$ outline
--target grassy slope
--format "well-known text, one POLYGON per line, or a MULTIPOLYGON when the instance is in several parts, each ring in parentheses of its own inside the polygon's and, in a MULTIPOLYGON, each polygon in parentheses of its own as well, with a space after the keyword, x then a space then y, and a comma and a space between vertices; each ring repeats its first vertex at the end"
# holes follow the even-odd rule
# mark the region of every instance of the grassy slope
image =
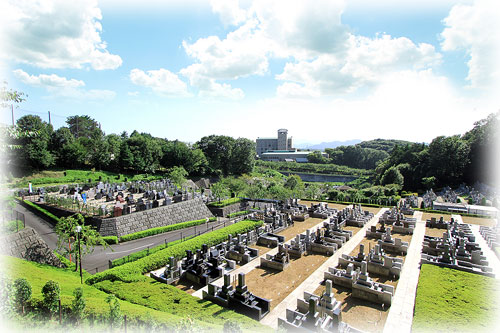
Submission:
POLYGON ((95 284, 96 287, 103 290, 114 294, 121 299, 126 299, 131 302, 137 304, 146 305, 154 309, 162 311, 167 311, 175 315, 203 321, 215 324, 223 322, 230 319, 239 323, 242 328, 254 331, 272 331, 256 321, 228 309, 223 308, 211 302, 202 300, 190 295, 176 287, 157 282, 150 277, 146 281, 142 282, 125 283, 120 281, 105 281, 95 284))
POLYGON ((492 323, 500 306, 496 293, 500 286, 499 282, 492 278, 457 270, 424 264, 421 270, 418 286, 414 313, 413 326, 413 332, 441 331, 445 332, 454 331, 474 331, 478 329, 487 329, 492 323))
MULTIPOLYGON (((2 264, 0 267, 0 273, 7 276, 12 279, 23 277, 27 279, 31 284, 33 293, 31 297, 42 301, 42 296, 41 291, 44 284, 49 280, 53 280, 59 283, 61 290, 61 299, 62 305, 70 305, 73 299, 73 290, 78 287, 83 287, 87 305, 86 309, 89 313, 93 313, 97 316, 106 315, 109 310, 108 306, 105 300, 108 294, 86 284, 80 285, 80 275, 70 269, 62 269, 46 265, 7 256, 0 256, 2 264)), ((156 320, 166 323, 178 322, 182 319, 174 315, 124 301, 120 301, 122 313, 127 315, 129 319, 144 317, 149 313, 156 320)))

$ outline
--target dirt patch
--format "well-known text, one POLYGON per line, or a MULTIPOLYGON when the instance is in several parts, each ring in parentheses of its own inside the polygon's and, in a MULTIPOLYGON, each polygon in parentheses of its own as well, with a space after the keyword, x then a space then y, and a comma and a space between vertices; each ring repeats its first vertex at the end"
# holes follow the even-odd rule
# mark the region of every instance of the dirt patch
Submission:
MULTIPOLYGON (((342 302, 341 308, 342 310, 342 321, 359 330, 367 332, 382 332, 387 318, 390 307, 386 308, 383 310, 381 305, 352 297, 351 290, 340 286, 333 285, 332 287, 336 300, 342 302)), ((314 294, 321 295, 325 290, 324 283, 315 290, 314 294)))
POLYGON ((266 269, 258 267, 247 273, 245 281, 249 291, 260 297, 263 297, 271 301, 271 310, 280 303, 322 264, 330 257, 322 256, 324 255, 310 254, 295 260, 291 260, 290 264, 284 271, 280 271, 266 268, 266 269))
POLYGON ((259 256, 260 256, 270 251, 273 248, 269 248, 267 247, 254 244, 249 246, 251 248, 260 250, 259 251, 259 256))
POLYGON ((320 224, 323 220, 324 219, 316 218, 309 218, 302 222, 295 221, 293 226, 290 227, 280 232, 277 234, 285 237, 285 241, 287 241, 293 238, 298 234, 300 234, 313 227, 319 224, 322 226, 322 224, 320 224))
POLYGON ((496 224, 494 219, 488 218, 483 218, 466 216, 462 216, 462 219, 464 223, 471 224, 475 224, 485 226, 494 227, 496 224))
MULTIPOLYGON (((337 210, 341 210, 350 205, 339 204, 331 203, 327 203, 329 208, 336 208, 337 210)), ((316 205, 317 204, 321 202, 322 201, 315 201, 301 200, 300 199, 299 204, 305 205, 308 207, 312 206, 311 205, 311 203, 316 205)))
POLYGON ((434 237, 443 237, 443 233, 447 231, 445 229, 431 228, 426 227, 425 231, 425 235, 427 236, 434 237))
POLYGON ((447 222, 449 222, 451 219, 451 215, 446 214, 428 213, 423 213, 422 216, 421 220, 424 221, 430 220, 433 216, 437 220, 439 221, 440 217, 443 217, 443 220, 447 222))
POLYGON ((203 286, 194 282, 190 281, 186 279, 180 279, 175 283, 171 285, 175 287, 184 291, 189 294, 192 294, 203 287, 203 286))
POLYGON ((361 206, 362 210, 364 211, 368 211, 374 214, 375 215, 382 209, 378 207, 371 207, 361 206))
POLYGON ((361 227, 351 226, 345 226, 344 225, 343 230, 348 231, 352 231, 352 234, 353 236, 362 229, 361 227))

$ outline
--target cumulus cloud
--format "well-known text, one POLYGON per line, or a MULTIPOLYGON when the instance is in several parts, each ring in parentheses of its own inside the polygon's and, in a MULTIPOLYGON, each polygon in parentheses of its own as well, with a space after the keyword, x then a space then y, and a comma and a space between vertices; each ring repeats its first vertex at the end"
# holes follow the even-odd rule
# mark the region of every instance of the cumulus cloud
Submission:
POLYGON ((151 88, 153 91, 162 95, 173 97, 186 97, 190 95, 187 90, 187 84, 184 82, 175 74, 166 69, 152 70, 145 72, 139 69, 132 69, 129 76, 132 83, 137 85, 151 88))
POLYGON ((83 88, 85 84, 82 80, 70 79, 53 74, 47 75, 48 74, 31 75, 20 69, 17 69, 13 71, 14 76, 22 82, 28 85, 45 89, 53 96, 83 100, 109 100, 114 98, 116 94, 114 91, 93 89, 87 90, 83 88))
POLYGON ((212 11, 218 14, 225 25, 237 25, 242 22, 246 19, 246 11, 240 8, 239 4, 239 0, 211 0, 210 2, 212 9, 212 11))
POLYGON ((446 27, 441 34, 443 40, 441 44, 443 51, 465 50, 469 57, 468 66, 469 70, 467 78, 471 87, 486 87, 492 84, 498 84, 500 77, 500 72, 498 64, 498 60, 500 56, 500 36, 497 31, 500 31, 500 24, 498 18, 498 5, 496 1, 490 0, 478 0, 470 5, 458 4, 453 7, 448 16, 442 21, 446 27))
POLYGON ((123 63, 119 55, 112 54, 108 51, 106 42, 101 39, 102 26, 100 22, 102 15, 96 0, 77 0, 73 1, 59 0, 42 1, 20 0, 9 0, 4 5, 3 10, 10 14, 3 14, 3 55, 18 62, 30 64, 42 68, 82 68, 87 65, 96 70, 115 69, 123 63))

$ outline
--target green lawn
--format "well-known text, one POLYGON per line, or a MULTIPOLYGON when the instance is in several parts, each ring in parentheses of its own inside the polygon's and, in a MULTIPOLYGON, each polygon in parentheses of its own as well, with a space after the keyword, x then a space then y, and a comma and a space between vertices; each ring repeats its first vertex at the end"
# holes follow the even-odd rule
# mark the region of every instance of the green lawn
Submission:
POLYGON ((452 269, 439 267, 434 265, 424 264, 421 269, 416 298, 412 331, 417 332, 466 332, 489 331, 494 323, 500 306, 497 294, 500 284, 496 279, 475 274, 452 269))

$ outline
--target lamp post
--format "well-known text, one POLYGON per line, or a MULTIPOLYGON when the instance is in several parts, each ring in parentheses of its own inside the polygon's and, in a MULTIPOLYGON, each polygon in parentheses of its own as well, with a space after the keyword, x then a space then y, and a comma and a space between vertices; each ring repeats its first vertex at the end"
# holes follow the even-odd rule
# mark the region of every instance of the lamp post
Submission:
POLYGON ((82 228, 81 226, 77 226, 76 229, 77 236, 78 240, 79 264, 80 274, 81 280, 81 284, 83 284, 82 267, 81 249, 81 245, 80 240, 81 236, 80 235, 82 228))

